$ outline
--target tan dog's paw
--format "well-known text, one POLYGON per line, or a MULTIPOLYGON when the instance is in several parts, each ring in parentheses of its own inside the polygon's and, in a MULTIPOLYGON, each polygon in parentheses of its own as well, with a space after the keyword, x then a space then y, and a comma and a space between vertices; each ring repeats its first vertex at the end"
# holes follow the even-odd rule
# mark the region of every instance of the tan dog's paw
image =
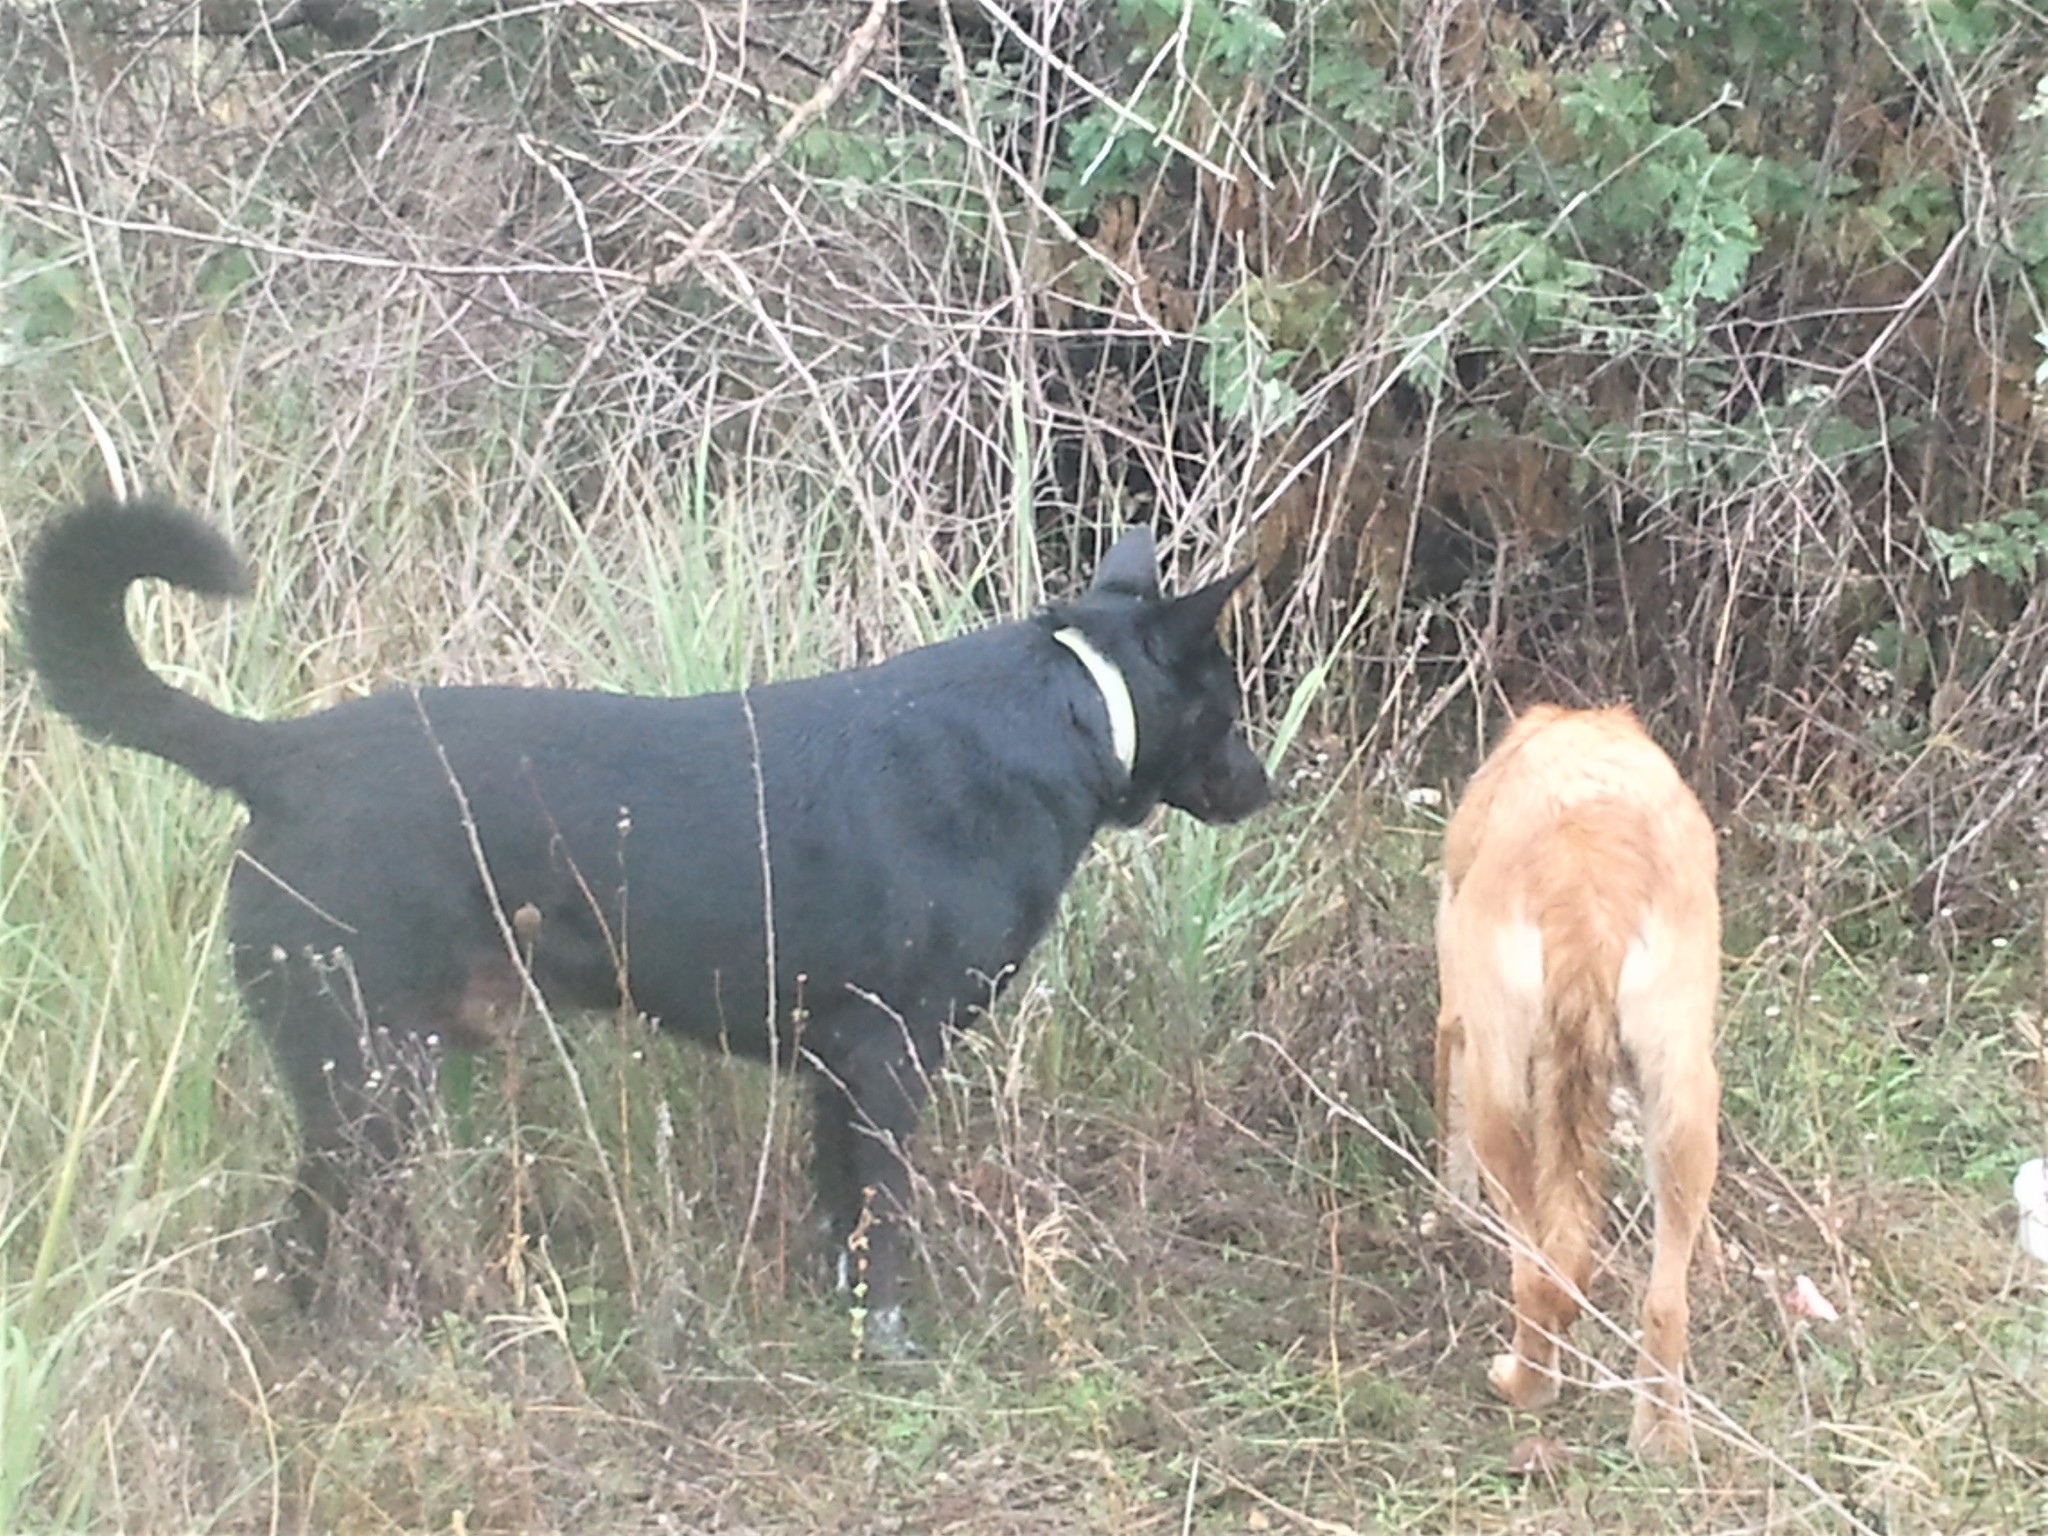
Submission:
POLYGON ((1525 1410, 1541 1409, 1555 1402, 1559 1394, 1560 1384, 1556 1375, 1532 1368, 1512 1353, 1497 1354, 1490 1363, 1487 1374, 1489 1383, 1495 1392, 1512 1405, 1525 1410))
POLYGON ((1636 1403, 1629 1439, 1630 1448, 1646 1461, 1668 1464, 1688 1461, 1694 1456, 1694 1437, 1687 1417, 1652 1399, 1644 1398, 1636 1403))

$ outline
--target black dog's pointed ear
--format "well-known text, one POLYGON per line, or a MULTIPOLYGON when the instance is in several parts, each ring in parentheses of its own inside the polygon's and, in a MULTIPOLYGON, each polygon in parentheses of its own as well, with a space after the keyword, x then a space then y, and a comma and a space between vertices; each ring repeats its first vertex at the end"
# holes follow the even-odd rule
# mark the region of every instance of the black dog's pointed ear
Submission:
POLYGON ((1126 530, 1101 561, 1089 588, 1091 595, 1116 595, 1156 601, 1160 595, 1156 547, 1150 529, 1139 524, 1126 530))
POLYGON ((1159 619, 1176 646, 1185 647, 1213 634, 1223 609, 1238 589, 1253 573, 1254 567, 1248 565, 1210 584, 1172 600, 1159 619))

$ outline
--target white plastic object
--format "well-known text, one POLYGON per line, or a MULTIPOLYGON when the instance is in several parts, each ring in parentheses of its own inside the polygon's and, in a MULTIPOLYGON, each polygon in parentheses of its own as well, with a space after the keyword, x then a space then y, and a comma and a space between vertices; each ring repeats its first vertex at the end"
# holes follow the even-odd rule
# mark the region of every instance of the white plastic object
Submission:
POLYGON ((2018 1242, 2021 1249, 2038 1262, 2048 1265, 2048 1159, 2037 1157, 2022 1164, 2015 1175, 2013 1186, 2014 1199, 2019 1208, 2018 1242))
POLYGON ((1787 1310, 1792 1316, 1820 1322, 1834 1323, 1839 1321, 1839 1312, 1807 1274, 1798 1275, 1786 1303, 1787 1310))

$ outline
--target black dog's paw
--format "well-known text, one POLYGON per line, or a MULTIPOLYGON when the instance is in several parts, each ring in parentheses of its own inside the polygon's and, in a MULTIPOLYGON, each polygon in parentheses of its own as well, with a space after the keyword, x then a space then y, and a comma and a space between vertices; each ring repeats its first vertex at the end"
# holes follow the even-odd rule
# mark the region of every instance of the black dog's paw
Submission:
POLYGON ((862 1321, 857 1355, 863 1363, 909 1364, 928 1361, 929 1355, 910 1333, 902 1307, 893 1306, 866 1313, 862 1321))

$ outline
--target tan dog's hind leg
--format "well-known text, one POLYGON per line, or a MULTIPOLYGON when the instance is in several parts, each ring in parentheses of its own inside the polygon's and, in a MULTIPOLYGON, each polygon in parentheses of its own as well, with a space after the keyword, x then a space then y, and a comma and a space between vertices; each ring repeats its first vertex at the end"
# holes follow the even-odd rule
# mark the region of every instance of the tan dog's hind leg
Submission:
POLYGON ((1475 1221, 1480 1194, 1479 1168, 1472 1141, 1467 1110, 1465 1079, 1466 1044, 1463 1022, 1447 1010, 1439 1014, 1435 1054, 1435 1084, 1438 1131, 1438 1173, 1445 1198, 1457 1220, 1475 1221))
POLYGON ((1491 1095, 1482 1072, 1466 1074, 1467 1108, 1473 1150, 1495 1204, 1511 1232, 1512 1293, 1515 1321, 1511 1351, 1495 1356, 1488 1367, 1488 1382, 1503 1399, 1524 1410, 1540 1409, 1555 1401, 1560 1390, 1559 1363, 1560 1341, 1579 1313, 1579 1299, 1560 1279, 1570 1275, 1582 1292, 1590 1265, 1590 1245, 1576 1273, 1558 1262, 1560 1254, 1543 1252, 1533 1147, 1513 1112, 1491 1095))
POLYGON ((1704 1051, 1680 1071, 1678 1082, 1646 1081, 1643 1085, 1648 1172, 1655 1206, 1654 1256, 1641 1319, 1640 1379, 1630 1435, 1630 1446, 1646 1457, 1665 1460, 1683 1459, 1693 1452, 1693 1436, 1684 1397, 1683 1375, 1689 1328, 1688 1276, 1694 1253, 1707 1224, 1709 1199, 1718 1167, 1718 1073, 1704 1051))

